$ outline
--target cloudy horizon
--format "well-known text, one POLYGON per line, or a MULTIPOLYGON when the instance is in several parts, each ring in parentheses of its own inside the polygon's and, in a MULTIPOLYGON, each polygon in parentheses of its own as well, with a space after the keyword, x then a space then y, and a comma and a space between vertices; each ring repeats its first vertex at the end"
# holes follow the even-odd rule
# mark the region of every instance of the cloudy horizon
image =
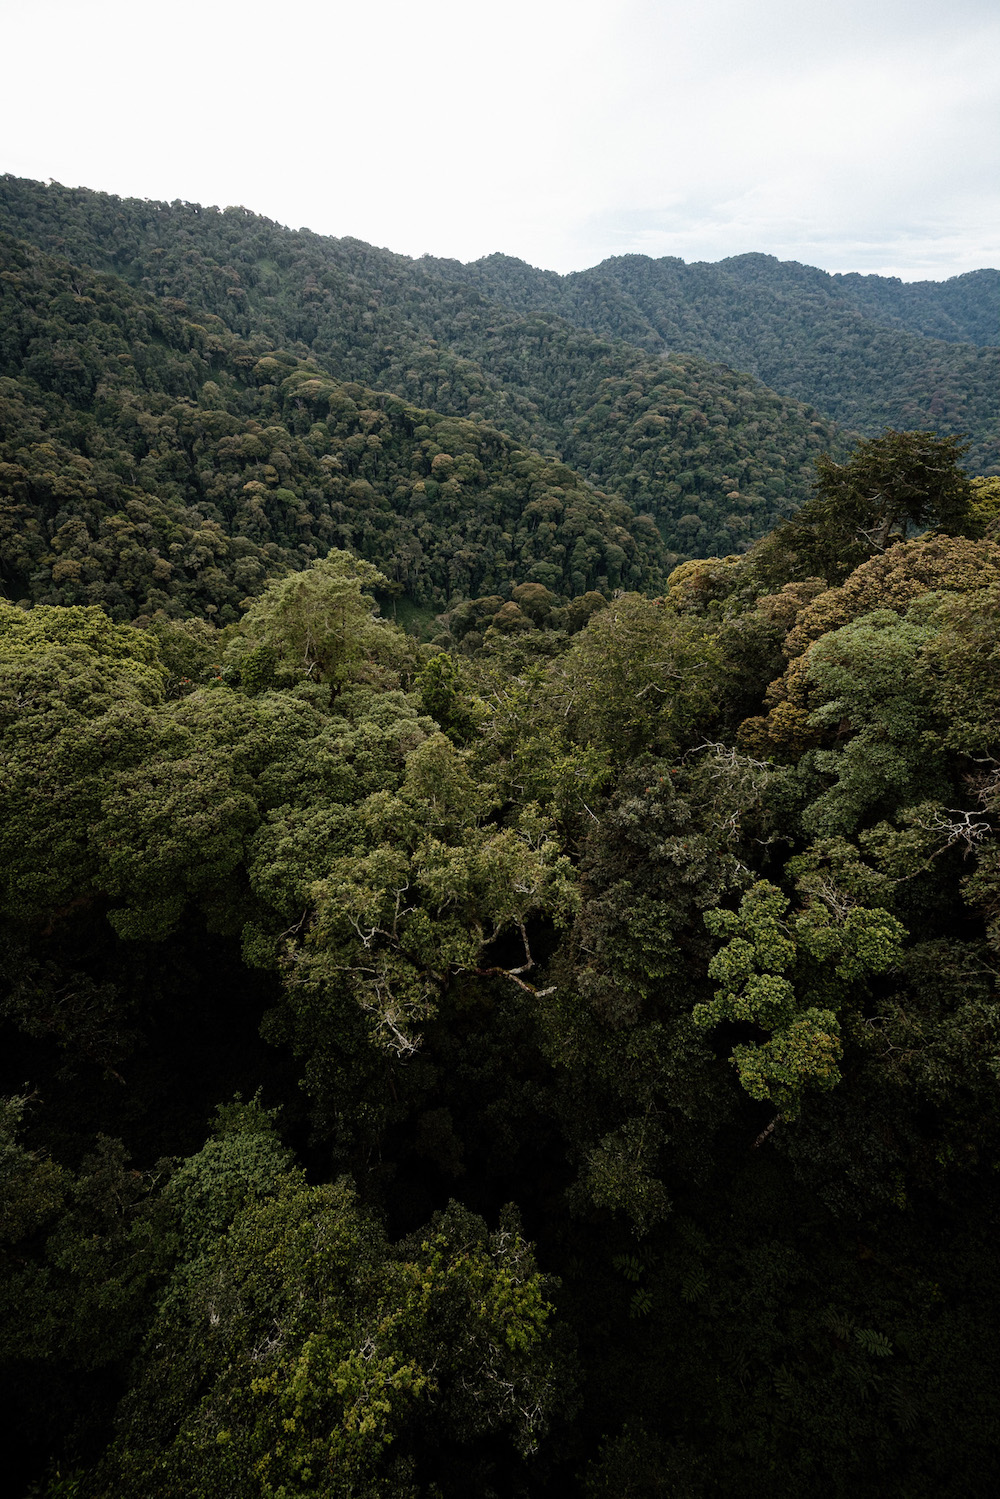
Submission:
POLYGON ((9 56, 35 61, 9 74, 3 172, 144 198, 241 205, 287 225, 359 238, 414 257, 426 253, 469 261, 498 251, 565 274, 625 252, 711 261, 754 251, 831 270, 937 280, 1000 262, 1000 12, 985 0, 956 0, 947 15, 926 0, 888 0, 808 13, 791 0, 704 0, 697 8, 671 0, 512 0, 504 7, 429 0, 421 7, 385 0, 378 12, 305 0, 279 29, 260 0, 179 0, 167 10, 140 10, 122 0, 8 0, 9 56))

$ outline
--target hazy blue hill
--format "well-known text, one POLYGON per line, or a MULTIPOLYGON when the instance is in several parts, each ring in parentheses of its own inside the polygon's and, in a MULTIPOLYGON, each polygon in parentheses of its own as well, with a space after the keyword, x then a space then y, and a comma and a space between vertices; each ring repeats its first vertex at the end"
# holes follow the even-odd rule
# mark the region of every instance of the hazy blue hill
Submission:
POLYGON ((815 406, 846 426, 871 434, 886 426, 931 428, 944 433, 969 433, 971 466, 993 472, 1000 461, 995 422, 996 395, 1000 385, 997 314, 1000 271, 980 270, 942 282, 907 283, 879 276, 839 275, 762 254, 747 254, 713 264, 633 255, 612 258, 589 270, 561 278, 505 256, 492 256, 466 267, 450 261, 427 262, 438 274, 451 276, 525 314, 549 307, 574 324, 657 355, 684 351, 752 374, 769 387, 815 406))
POLYGON ((752 307, 759 315, 769 307, 779 321, 797 304, 813 308, 825 301, 838 310, 858 312, 887 327, 946 342, 995 346, 1000 344, 1000 270, 981 269, 941 281, 903 282, 899 278, 855 273, 838 274, 761 253, 749 253, 715 262, 686 262, 676 257, 653 258, 637 254, 613 257, 588 270, 561 277, 551 272, 536 271, 511 257, 493 255, 465 268, 451 261, 430 262, 444 274, 454 274, 524 307, 556 306, 565 317, 586 315, 588 326, 624 337, 642 345, 660 336, 665 318, 672 312, 671 336, 725 339, 725 308, 753 293, 752 307))
POLYGON ((910 331, 946 341, 993 345, 1000 343, 1000 270, 980 269, 939 282, 929 281, 905 283, 897 279, 852 273, 833 277, 847 288, 856 306, 892 319, 910 331))
POLYGON ((1000 461, 995 419, 996 397, 1000 384, 1000 350, 996 346, 996 291, 1000 273, 986 270, 946 282, 909 285, 878 277, 833 277, 820 270, 754 254, 710 265, 634 255, 616 258, 568 279, 569 298, 559 310, 602 333, 665 349, 690 351, 752 373, 769 387, 815 405, 844 425, 872 434, 885 426, 930 428, 945 433, 967 433, 971 439, 970 464, 983 471, 994 471, 1000 461))
POLYGON ((1000 466, 995 417, 1000 368, 998 316, 1000 271, 980 270, 942 282, 904 283, 895 278, 835 274, 762 254, 747 254, 713 264, 633 255, 612 258, 591 269, 561 278, 505 256, 492 256, 468 266, 448 261, 425 262, 440 275, 453 277, 525 314, 549 308, 576 325, 656 355, 685 352, 750 373, 772 389, 813 405, 845 426, 870 434, 886 426, 927 428, 971 437, 970 465, 988 473, 1000 466))
POLYGON ((742 284, 787 296, 828 297, 832 302, 861 312, 888 326, 946 342, 1000 345, 1000 270, 982 269, 940 281, 903 282, 900 278, 858 273, 829 273, 811 266, 756 252, 724 259, 708 269, 734 278, 742 284))

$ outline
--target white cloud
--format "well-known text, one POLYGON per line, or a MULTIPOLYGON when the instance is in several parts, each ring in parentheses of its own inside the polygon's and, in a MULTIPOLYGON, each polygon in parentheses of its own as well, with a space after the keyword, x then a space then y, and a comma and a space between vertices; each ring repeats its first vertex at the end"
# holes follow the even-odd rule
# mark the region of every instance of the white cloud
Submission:
POLYGON ((925 0, 844 1, 836 7, 805 8, 799 0, 510 0, 503 6, 447 0, 387 0, 362 12, 355 0, 305 0, 281 14, 257 0, 182 0, 167 8, 108 0, 7 0, 6 51, 4 170, 127 194, 245 205, 287 223, 366 239, 402 251, 472 258, 498 249, 564 271, 628 250, 706 260, 754 249, 834 268, 940 276, 1000 261, 1000 20, 994 4, 955 0, 947 12, 925 0))

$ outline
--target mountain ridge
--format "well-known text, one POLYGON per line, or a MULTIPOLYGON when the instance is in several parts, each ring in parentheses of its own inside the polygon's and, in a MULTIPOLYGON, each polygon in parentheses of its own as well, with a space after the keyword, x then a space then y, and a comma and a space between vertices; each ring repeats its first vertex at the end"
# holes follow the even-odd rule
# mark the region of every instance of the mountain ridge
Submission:
POLYGON ((334 242, 274 229, 240 209, 217 213, 183 205, 168 209, 87 193, 51 192, 5 181, 7 221, 34 232, 33 244, 58 242, 63 259, 110 273, 170 311, 181 307, 215 316, 259 358, 280 348, 296 360, 312 359, 328 374, 450 417, 489 422, 519 444, 578 469, 583 477, 653 517, 673 558, 741 550, 810 494, 815 460, 824 449, 845 449, 833 424, 745 376, 682 353, 666 360, 617 340, 601 338, 548 310, 524 316, 478 291, 357 241, 334 242))
MULTIPOLYGON (((242 336, 263 332, 285 346, 299 342, 340 378, 354 378, 428 404, 425 391, 408 387, 392 359, 435 344, 478 365, 477 350, 461 340, 469 315, 558 317, 581 333, 623 346, 620 360, 690 354, 753 376, 773 391, 811 407, 850 430, 870 435, 886 426, 932 428, 946 435, 969 434, 969 467, 982 472, 1000 471, 994 395, 1000 381, 1000 349, 983 341, 996 323, 993 296, 1000 272, 983 270, 938 283, 898 283, 888 278, 832 274, 755 252, 716 263, 628 255, 564 277, 499 253, 469 263, 426 256, 415 259, 359 241, 288 229, 245 209, 159 203, 7 178, 0 179, 0 226, 48 251, 112 271, 156 294, 206 306, 242 336), (353 366, 334 367, 349 351, 353 366)), ((489 416, 523 439, 532 425, 531 413, 517 410, 519 402, 537 403, 536 396, 508 379, 492 389, 489 416)), ((542 445, 555 439, 535 425, 531 441, 542 445)), ((469 405, 450 414, 473 414, 469 405)))

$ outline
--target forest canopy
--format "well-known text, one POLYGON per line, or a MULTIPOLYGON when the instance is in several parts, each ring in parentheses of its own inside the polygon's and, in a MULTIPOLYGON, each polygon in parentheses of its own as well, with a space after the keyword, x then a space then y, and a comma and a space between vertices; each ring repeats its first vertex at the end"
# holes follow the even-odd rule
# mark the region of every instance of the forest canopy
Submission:
MULTIPOLYGON (((3 1052, 0 1369, 15 1492, 37 1499, 226 1495, 228 1499, 525 1499, 562 1491, 594 1499, 990 1495, 997 1486, 1000 995, 1000 483, 956 432, 900 425, 853 438, 744 374, 622 343, 535 304, 537 273, 494 264, 506 300, 490 301, 472 273, 282 231, 240 210, 211 213, 8 183, 0 343, 0 877, 3 1052)), ((838 282, 811 290, 960 348, 979 327, 974 296, 931 302, 838 282)), ((774 271, 751 258, 725 275, 770 286, 774 271)))

